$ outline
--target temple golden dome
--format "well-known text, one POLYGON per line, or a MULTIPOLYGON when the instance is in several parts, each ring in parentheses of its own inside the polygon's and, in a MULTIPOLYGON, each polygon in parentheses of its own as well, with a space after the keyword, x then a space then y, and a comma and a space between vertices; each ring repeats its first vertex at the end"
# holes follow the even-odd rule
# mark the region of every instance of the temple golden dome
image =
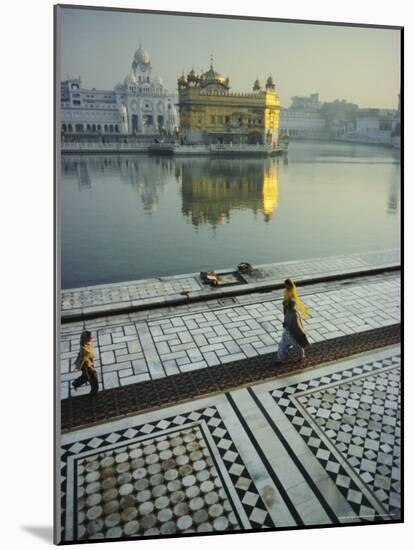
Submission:
POLYGON ((199 78, 199 76, 195 71, 193 67, 190 72, 189 72, 187 76, 187 80, 189 83, 192 82, 198 82, 199 78))

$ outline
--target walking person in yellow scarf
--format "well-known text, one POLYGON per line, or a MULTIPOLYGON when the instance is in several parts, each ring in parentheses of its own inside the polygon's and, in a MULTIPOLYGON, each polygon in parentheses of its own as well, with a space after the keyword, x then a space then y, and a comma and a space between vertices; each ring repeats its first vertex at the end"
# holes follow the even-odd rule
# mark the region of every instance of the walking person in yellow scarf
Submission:
POLYGON ((80 339, 80 350, 75 363, 77 369, 82 371, 82 375, 73 381, 72 384, 73 389, 75 390, 82 385, 89 382, 91 389, 91 394, 94 395, 98 392, 98 379, 96 370, 94 364, 94 352, 92 342, 92 337, 91 332, 86 330, 82 332, 80 339))
POLYGON ((303 303, 299 297, 296 286, 294 282, 290 277, 284 281, 285 287, 283 297, 283 311, 285 315, 287 306, 287 305, 292 298, 295 302, 296 306, 296 310, 300 313, 300 315, 306 319, 309 315, 309 310, 307 306, 303 303))

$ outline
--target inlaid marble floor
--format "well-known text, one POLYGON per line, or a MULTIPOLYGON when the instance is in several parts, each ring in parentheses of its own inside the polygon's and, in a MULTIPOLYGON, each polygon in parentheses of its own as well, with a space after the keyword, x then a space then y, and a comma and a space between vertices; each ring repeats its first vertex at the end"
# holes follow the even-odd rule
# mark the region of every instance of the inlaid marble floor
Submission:
POLYGON ((62 441, 62 540, 109 539, 163 535, 266 529, 310 525, 323 525, 399 519, 401 502, 400 483, 400 347, 393 347, 257 385, 66 434, 62 441))

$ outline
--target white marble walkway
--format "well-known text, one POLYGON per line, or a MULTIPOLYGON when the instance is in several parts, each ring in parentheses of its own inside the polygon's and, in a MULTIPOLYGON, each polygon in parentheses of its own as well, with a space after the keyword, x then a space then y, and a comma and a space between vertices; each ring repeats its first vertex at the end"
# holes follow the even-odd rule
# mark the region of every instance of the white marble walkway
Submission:
MULTIPOLYGON (((84 328, 92 331, 100 388, 111 388, 220 364, 276 351, 282 328, 282 314, 281 291, 234 298, 231 302, 208 304, 195 304, 184 309, 175 308, 172 313, 159 312, 145 317, 140 313, 102 318, 80 323, 71 323, 61 326, 61 398, 67 398, 72 390, 69 383, 80 374, 74 368, 74 363, 79 347, 79 335, 84 328)), ((311 343, 385 326, 400 323, 400 274, 390 273, 359 279, 354 279, 340 283, 329 283, 304 288, 303 297, 310 309, 311 314, 304 324, 311 343)), ((85 386, 77 390, 77 395, 88 392, 89 388, 85 386)))
MULTIPOLYGON (((173 301, 185 303, 188 299, 180 294, 184 290, 189 292, 189 298, 225 296, 239 289, 253 291, 283 282, 289 276, 298 281, 306 281, 322 277, 340 275, 400 265, 400 249, 393 249, 364 253, 291 261, 255 266, 256 270, 250 275, 242 275, 246 282, 241 285, 225 287, 211 287, 202 284, 199 273, 181 275, 149 279, 63 290, 61 294, 61 314, 63 318, 73 315, 88 314, 101 314, 116 309, 136 307, 161 306, 173 301)), ((237 266, 217 271, 218 274, 237 271, 237 266)))

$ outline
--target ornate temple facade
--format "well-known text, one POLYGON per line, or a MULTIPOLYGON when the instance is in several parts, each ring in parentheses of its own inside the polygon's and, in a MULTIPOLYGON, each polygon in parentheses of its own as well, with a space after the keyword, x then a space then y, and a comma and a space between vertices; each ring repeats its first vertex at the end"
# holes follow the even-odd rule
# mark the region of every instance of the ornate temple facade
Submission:
POLYGON ((272 77, 268 77, 264 89, 260 84, 259 80, 255 80, 251 93, 241 93, 231 92, 229 79, 223 76, 215 70, 211 61, 210 69, 206 72, 199 75, 192 69, 187 76, 183 74, 178 80, 180 128, 180 138, 182 143, 264 144, 278 145, 278 138, 280 99, 275 90, 275 84, 272 77))
POLYGON ((161 78, 152 74, 152 66, 148 52, 141 47, 135 53, 132 61, 130 73, 111 91, 82 88, 80 77, 67 79, 61 82, 61 129, 64 134, 126 134, 142 136, 149 135, 173 134, 178 126, 177 114, 175 106, 176 98, 164 85, 161 78))

